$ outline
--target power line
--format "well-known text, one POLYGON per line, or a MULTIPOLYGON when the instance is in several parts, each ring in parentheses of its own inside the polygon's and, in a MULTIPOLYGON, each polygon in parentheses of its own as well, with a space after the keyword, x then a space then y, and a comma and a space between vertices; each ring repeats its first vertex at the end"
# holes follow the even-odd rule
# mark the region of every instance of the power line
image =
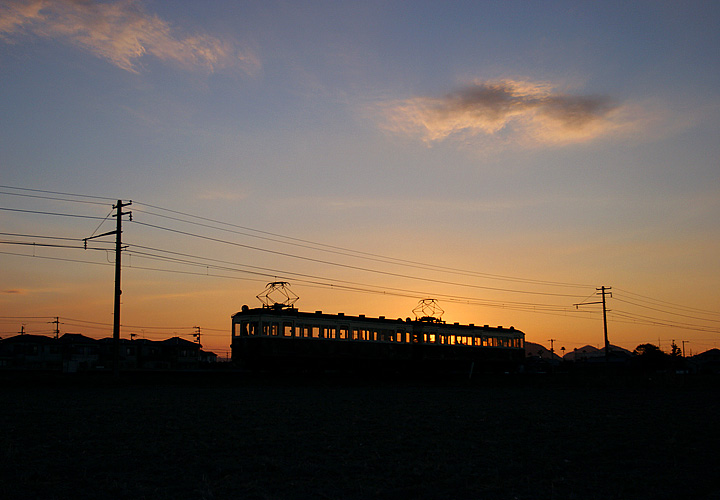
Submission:
MULTIPOLYGON (((0 240, 0 244, 17 245, 22 246, 26 246, 46 248, 54 248, 77 249, 84 249, 84 247, 80 246, 65 245, 45 243, 25 242, 8 241, 4 241, 0 240)), ((102 248, 88 247, 87 250, 110 250, 108 249, 102 248)))
MULTIPOLYGON (((314 280, 323 280, 324 284, 331 286, 339 284, 381 288, 385 290, 394 290, 408 293, 429 295, 428 293, 390 287, 383 287, 350 281, 305 274, 242 264, 242 266, 265 271, 265 273, 261 273, 211 264, 173 257, 169 257, 143 252, 134 252, 130 255, 138 255, 145 258, 155 259, 210 269, 211 268, 216 270, 257 274, 261 276, 272 277, 282 276, 287 277, 293 275, 294 279, 301 278, 301 283, 306 278, 314 280)), ((232 262, 206 258, 184 253, 159 249, 140 245, 131 245, 131 248, 139 248, 197 259, 202 259, 209 262, 233 265, 239 265, 232 262)), ((525 306, 533 309, 540 308, 549 308, 553 310, 567 310, 567 308, 555 305, 513 301, 495 301, 508 308, 521 306, 525 306)), ((468 300, 485 300, 494 302, 487 299, 479 299, 471 297, 452 295, 435 294, 464 302, 468 300)))
POLYGON ((673 306, 670 308, 686 311, 696 312, 705 314, 712 315, 720 316, 720 312, 697 308, 692 307, 678 304, 658 299, 656 299, 643 295, 635 293, 625 290, 621 288, 616 289, 622 293, 637 297, 640 297, 639 301, 643 302, 647 302, 661 304, 667 306, 673 306))
MULTIPOLYGON (((55 257, 39 255, 31 255, 19 253, 0 251, 0 254, 5 255, 10 255, 14 256, 27 257, 39 259, 78 263, 98 265, 109 266, 115 265, 113 263, 99 262, 86 260, 63 258, 55 257)), ((94 249, 97 250, 103 250, 108 251, 107 249, 94 249)))
MULTIPOLYGON (((177 217, 141 210, 144 214, 166 218, 215 230, 258 238, 275 243, 290 244, 310 250, 327 252, 348 257, 361 258, 385 264, 394 264, 431 271, 438 271, 482 278, 506 280, 530 285, 580 287, 585 285, 488 274, 396 258, 300 239, 147 204, 142 203, 143 206, 181 216, 177 217), (246 232, 237 231, 227 228, 236 228, 246 232), (186 220, 180 217, 192 218, 196 220, 186 220), (212 224, 198 222, 204 221, 212 224)), ((200 259, 206 262, 195 262, 146 253, 142 258, 159 259, 182 265, 200 266, 224 271, 254 274, 258 276, 275 276, 279 273, 299 277, 305 276, 310 279, 300 280, 308 286, 318 286, 370 293, 384 293, 392 292, 404 295, 420 293, 412 290, 396 289, 384 289, 378 286, 262 268, 263 273, 206 264, 210 262, 259 269, 255 267, 186 254, 173 254, 193 259, 200 259)), ((576 295, 551 293, 495 287, 487 287, 444 280, 438 280, 384 271, 369 267, 348 265, 239 243, 144 223, 148 226, 189 236, 274 254, 329 265, 407 279, 420 280, 431 283, 474 288, 511 293, 526 293, 554 297, 575 297, 576 295)), ((679 305, 616 288, 619 292, 632 296, 635 300, 615 299, 633 306, 699 321, 712 322, 713 318, 705 318, 698 315, 719 316, 719 312, 679 305)), ((537 304, 508 301, 493 301, 447 294, 445 300, 467 303, 471 301, 478 305, 547 313, 568 313, 566 309, 550 304, 537 304)), ((0 186, 0 188, 18 190, 22 193, 0 193, 48 200, 83 203, 87 201, 61 197, 84 198, 94 200, 113 200, 109 198, 62 192, 21 188, 10 186, 0 186)), ((43 211, 0 208, 0 210, 24 213, 101 220, 101 225, 107 218, 85 215, 43 211)), ((74 241, 78 239, 13 233, 0 233, 7 236, 74 241)), ((98 264, 94 262, 45 256, 35 256, 51 260, 98 264)), ((644 320, 677 325, 683 323, 644 316, 644 320)), ((147 267, 148 270, 200 275, 176 270, 158 269, 147 267)), ((42 246, 42 243, 4 242, 10 244, 42 246)), ((3 254, 29 257, 31 255, 0 251, 3 254)), ((58 248, 72 248, 76 247, 54 245, 58 248)), ((213 277, 230 278, 230 276, 212 275, 213 277)), ((164 250, 151 249, 156 252, 168 253, 164 250)), ((94 201, 90 204, 104 204, 94 201)), ((101 248, 92 249, 107 251, 101 248)))
POLYGON ((239 247, 286 257, 348 269, 356 270, 400 278, 430 282, 440 284, 496 291, 526 294, 550 296, 563 297, 575 297, 578 295, 541 292, 524 290, 508 289, 496 287, 492 287, 425 278, 404 274, 385 271, 360 266, 356 266, 345 264, 287 253, 244 244, 207 236, 151 224, 135 221, 135 223, 141 225, 196 238, 239 247))
POLYGON ((617 297, 614 298, 618 301, 638 307, 663 313, 675 316, 702 321, 708 321, 717 322, 717 319, 712 319, 695 316, 669 311, 666 309, 660 309, 656 307, 653 307, 622 299, 617 297))
POLYGON ((8 208, 4 207, 0 207, 0 210, 5 211, 21 213, 25 213, 41 215, 46 215, 66 217, 88 219, 103 220, 103 218, 96 216, 94 216, 75 214, 60 213, 54 212, 29 210, 8 208))
POLYGON ((715 328, 705 325, 698 325, 690 323, 680 323, 653 317, 640 315, 618 310, 612 310, 613 316, 618 316, 625 319, 634 320, 632 322, 653 326, 671 327, 681 329, 696 331, 700 331, 720 334, 720 328, 715 328))
POLYGON ((37 235, 26 234, 16 233, 12 233, 0 232, 0 236, 9 236, 29 238, 44 239, 52 239, 66 241, 76 241, 80 242, 83 239, 77 238, 61 237, 57 236, 37 235))
POLYGON ((541 280, 506 276, 459 269, 386 256, 368 252, 364 252, 337 246, 287 236, 197 216, 146 204, 147 206, 211 222, 241 229, 273 237, 260 236, 230 229, 219 227, 146 211, 140 211, 142 213, 199 226, 284 244, 291 244, 303 248, 357 258, 363 258, 368 260, 390 264, 397 264, 420 269, 441 271, 450 273, 476 277, 551 286, 576 287, 585 288, 591 285, 541 280))
POLYGON ((26 188, 19 187, 6 185, 0 185, 0 188, 5 189, 11 189, 15 190, 33 192, 51 194, 67 196, 71 196, 81 198, 85 198, 103 200, 111 202, 115 200, 114 198, 102 197, 83 194, 78 194, 45 190, 26 188))
POLYGON ((76 200, 65 198, 54 197, 38 195, 34 195, 21 193, 15 193, 4 191, 0 191, 0 194, 22 197, 37 199, 41 199, 57 201, 61 201, 77 203, 96 205, 106 205, 106 203, 99 202, 86 200, 76 200))

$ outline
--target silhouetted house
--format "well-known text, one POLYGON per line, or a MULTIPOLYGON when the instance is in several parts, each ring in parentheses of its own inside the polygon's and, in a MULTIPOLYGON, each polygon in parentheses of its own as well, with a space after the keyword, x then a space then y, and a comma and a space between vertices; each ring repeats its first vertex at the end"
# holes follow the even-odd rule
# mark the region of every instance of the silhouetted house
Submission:
POLYGON ((189 369, 198 368, 200 364, 200 355, 201 345, 178 337, 174 337, 160 342, 162 355, 163 359, 168 363, 170 369, 189 369))
POLYGON ((45 336, 29 335, 19 335, 0 340, 0 368, 44 370, 59 370, 62 365, 62 352, 58 339, 45 336))
POLYGON ((688 364, 691 370, 700 373, 711 373, 715 374, 720 373, 720 349, 714 348, 704 352, 688 358, 688 364))
POLYGON ((585 346, 566 353, 563 359, 567 361, 575 361, 581 363, 587 363, 591 364, 608 362, 616 364, 627 364, 632 357, 632 353, 626 349, 614 345, 610 345, 609 354, 606 360, 605 352, 605 348, 597 348, 590 345, 585 346))
POLYGON ((80 334, 64 334, 59 340, 62 351, 62 368, 64 372, 73 373, 79 371, 94 370, 100 368, 100 346, 97 340, 80 334))
MULTIPOLYGON (((73 373, 79 371, 110 370, 113 366, 115 351, 115 345, 111 337, 98 340, 78 334, 66 334, 58 339, 39 335, 19 335, 0 340, 0 369, 55 370, 73 373)), ((202 345, 176 337, 162 341, 154 341, 143 339, 133 340, 119 339, 119 365, 121 370, 145 370, 196 369, 217 361, 217 357, 214 353, 200 350, 202 345)))
POLYGON ((199 354, 200 359, 199 360, 201 364, 205 364, 216 363, 217 361, 217 354, 207 351, 201 350, 200 349, 199 354))

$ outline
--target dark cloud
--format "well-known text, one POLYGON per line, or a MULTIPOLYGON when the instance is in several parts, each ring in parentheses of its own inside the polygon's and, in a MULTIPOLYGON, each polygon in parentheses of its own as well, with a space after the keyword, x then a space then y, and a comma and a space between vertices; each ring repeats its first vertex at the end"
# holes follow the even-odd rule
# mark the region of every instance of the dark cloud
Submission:
POLYGON ((455 135, 481 135, 492 136, 501 132, 515 141, 541 143, 565 143, 586 141, 606 134, 620 125, 614 117, 620 106, 607 97, 566 95, 558 92, 549 84, 523 81, 504 80, 496 82, 479 82, 448 94, 443 98, 418 97, 392 103, 385 107, 385 127, 391 130, 419 136, 427 142, 442 140, 455 135))

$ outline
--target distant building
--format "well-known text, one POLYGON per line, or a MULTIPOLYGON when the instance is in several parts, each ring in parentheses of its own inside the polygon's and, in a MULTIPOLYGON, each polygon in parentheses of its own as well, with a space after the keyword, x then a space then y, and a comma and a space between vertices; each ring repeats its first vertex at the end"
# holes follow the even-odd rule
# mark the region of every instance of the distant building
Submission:
MULTIPOLYGON (((108 370, 112 368, 114 356, 113 338, 95 339, 79 334, 65 334, 59 338, 37 335, 18 335, 0 340, 0 369, 64 371, 68 372, 108 370)), ((145 339, 131 340, 121 339, 119 356, 120 370, 184 370, 201 368, 217 361, 217 357, 214 353, 202 350, 200 344, 176 337, 160 341, 153 341, 145 339)))
POLYGON ((698 373, 711 373, 716 374, 720 373, 720 349, 714 348, 704 352, 688 358, 688 362, 689 368, 698 373))
POLYGON ((57 339, 38 335, 18 335, 0 340, 0 368, 18 368, 40 370, 60 370, 62 366, 62 354, 61 347, 57 339))

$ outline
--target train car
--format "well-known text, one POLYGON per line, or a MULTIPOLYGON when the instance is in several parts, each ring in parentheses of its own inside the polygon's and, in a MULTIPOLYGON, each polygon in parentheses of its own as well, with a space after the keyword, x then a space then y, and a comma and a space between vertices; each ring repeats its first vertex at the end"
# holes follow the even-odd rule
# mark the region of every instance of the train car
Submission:
POLYGON ((384 317, 348 316, 342 313, 334 314, 302 312, 291 306, 276 303, 257 308, 244 307, 232 317, 232 360, 239 366, 250 370, 351 371, 374 370, 380 372, 458 372, 463 373, 506 372, 519 370, 524 360, 524 333, 514 328, 453 324, 448 324, 437 318, 426 316, 413 319, 389 319, 384 317))

